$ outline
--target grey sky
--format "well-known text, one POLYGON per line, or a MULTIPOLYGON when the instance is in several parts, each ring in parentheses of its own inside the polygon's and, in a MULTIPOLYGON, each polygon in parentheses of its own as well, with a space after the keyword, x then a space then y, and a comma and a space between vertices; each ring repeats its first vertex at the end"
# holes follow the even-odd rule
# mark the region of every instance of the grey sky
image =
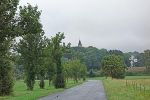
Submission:
POLYGON ((39 8, 39 10, 42 10, 41 21, 43 25, 43 28, 47 37, 55 36, 55 33, 60 32, 64 32, 66 38, 65 38, 64 42, 68 43, 69 41, 72 45, 73 46, 77 46, 80 37, 81 42, 84 47, 93 46, 98 48, 101 49, 101 48, 112 49, 122 50, 123 52, 136 51, 142 52, 147 49, 150 49, 150 0, 20 0, 20 5, 25 5, 29 3, 34 6, 37 4, 39 8))

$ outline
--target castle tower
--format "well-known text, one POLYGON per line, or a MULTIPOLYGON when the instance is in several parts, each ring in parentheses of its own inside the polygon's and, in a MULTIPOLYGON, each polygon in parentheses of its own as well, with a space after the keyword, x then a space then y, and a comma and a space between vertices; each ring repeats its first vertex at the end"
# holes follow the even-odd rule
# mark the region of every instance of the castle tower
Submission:
POLYGON ((82 44, 80 40, 79 39, 78 47, 82 47, 82 44))

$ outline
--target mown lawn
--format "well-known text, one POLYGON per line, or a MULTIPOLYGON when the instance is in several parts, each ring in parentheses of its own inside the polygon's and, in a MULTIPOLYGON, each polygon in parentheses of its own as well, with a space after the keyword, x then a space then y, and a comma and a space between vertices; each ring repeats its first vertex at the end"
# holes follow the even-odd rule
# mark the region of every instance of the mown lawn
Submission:
MULTIPOLYGON (((16 83, 15 81, 14 89, 14 93, 10 96, 0 96, 0 100, 33 100, 47 95, 57 92, 64 90, 65 89, 55 89, 55 87, 53 85, 49 87, 48 85, 48 81, 45 81, 45 89, 40 89, 38 84, 40 83, 37 81, 36 82, 34 87, 34 91, 28 91, 26 85, 23 81, 17 81, 16 83)), ((66 86, 66 89, 83 83, 83 81, 79 81, 78 83, 74 84, 75 83, 71 80, 70 79, 66 86)))

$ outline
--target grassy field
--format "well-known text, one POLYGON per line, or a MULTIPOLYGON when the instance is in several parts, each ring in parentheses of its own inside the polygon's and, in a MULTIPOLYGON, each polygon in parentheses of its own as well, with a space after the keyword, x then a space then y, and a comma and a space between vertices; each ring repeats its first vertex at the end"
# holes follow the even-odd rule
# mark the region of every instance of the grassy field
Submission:
MULTIPOLYGON (((150 76, 128 76, 124 79, 113 79, 113 81, 110 77, 106 79, 107 78, 101 77, 92 78, 92 80, 102 80, 105 88, 106 93, 108 100, 150 100, 150 76)), ((90 77, 89 79, 91 79, 90 77)))
MULTIPOLYGON (((106 93, 108 100, 150 100, 150 76, 126 76, 126 78, 124 79, 114 79, 112 80, 109 76, 107 79, 104 77, 99 77, 89 78, 86 80, 102 80, 105 88, 106 93)), ((33 100, 50 94, 64 90, 65 89, 55 89, 54 86, 48 86, 48 81, 45 81, 46 87, 45 85, 45 89, 40 89, 38 85, 38 81, 36 81, 34 89, 34 91, 27 91, 26 84, 22 81, 16 81, 14 87, 14 93, 10 96, 8 96, 0 97, 0 100, 33 100)), ((79 83, 75 84, 74 83, 72 80, 69 80, 69 82, 66 87, 67 88, 69 88, 80 84, 84 82, 83 81, 79 81, 79 83)))
MULTIPOLYGON (((55 88, 54 86, 50 86, 49 88, 48 83, 48 81, 45 81, 45 89, 40 89, 38 83, 39 85, 38 81, 36 81, 34 89, 34 91, 28 91, 26 87, 26 84, 22 81, 17 81, 16 83, 15 81, 14 89, 14 93, 10 96, 3 96, 5 97, 0 96, 0 100, 33 100, 47 95, 57 92, 64 90, 65 89, 55 89, 55 88)), ((75 83, 71 80, 70 79, 66 87, 67 88, 69 88, 83 83, 83 81, 79 81, 78 83, 74 84, 75 83)))

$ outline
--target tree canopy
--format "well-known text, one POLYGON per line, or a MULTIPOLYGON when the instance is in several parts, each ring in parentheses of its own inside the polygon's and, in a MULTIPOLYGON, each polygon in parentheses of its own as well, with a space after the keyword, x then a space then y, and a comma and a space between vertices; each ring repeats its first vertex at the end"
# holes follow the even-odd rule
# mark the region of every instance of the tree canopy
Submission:
POLYGON ((13 84, 14 84, 12 71, 13 63, 12 59, 11 58, 11 52, 9 51, 11 47, 12 41, 15 37, 15 36, 19 34, 16 34, 17 26, 17 22, 18 18, 15 16, 17 8, 17 6, 19 2, 19 0, 4 0, 0 1, 0 95, 7 95, 11 94, 12 91, 13 93, 13 84))
POLYGON ((107 76, 111 76, 112 78, 115 77, 119 76, 119 75, 125 71, 126 67, 125 62, 124 64, 124 60, 122 56, 110 55, 106 56, 105 56, 102 61, 101 63, 102 69, 103 70, 105 75, 107 76))

